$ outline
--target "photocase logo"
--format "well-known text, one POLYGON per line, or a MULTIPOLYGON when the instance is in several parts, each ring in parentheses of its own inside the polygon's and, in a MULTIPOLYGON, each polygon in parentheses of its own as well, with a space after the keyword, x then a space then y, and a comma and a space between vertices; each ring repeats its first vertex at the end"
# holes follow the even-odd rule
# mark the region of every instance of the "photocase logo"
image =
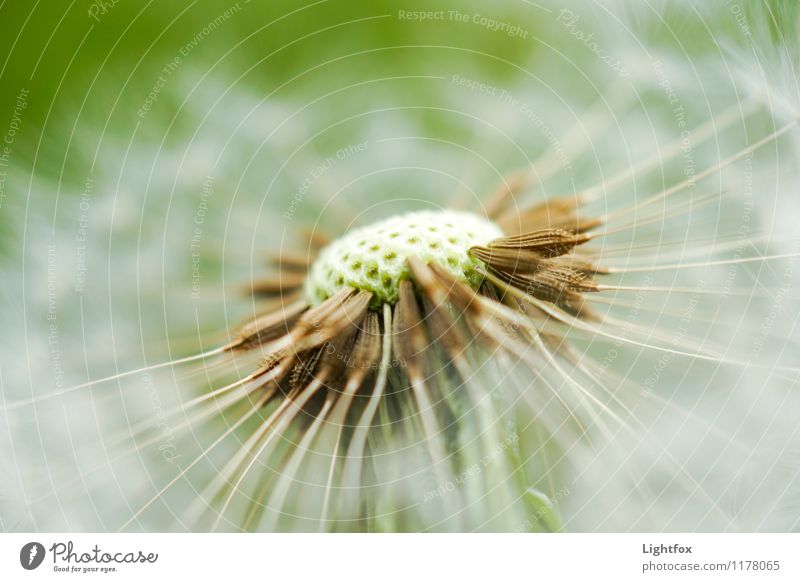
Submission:
POLYGON ((37 542, 29 542, 23 546, 20 552, 20 562, 23 568, 27 570, 33 570, 40 566, 45 557, 45 549, 43 545, 37 542))

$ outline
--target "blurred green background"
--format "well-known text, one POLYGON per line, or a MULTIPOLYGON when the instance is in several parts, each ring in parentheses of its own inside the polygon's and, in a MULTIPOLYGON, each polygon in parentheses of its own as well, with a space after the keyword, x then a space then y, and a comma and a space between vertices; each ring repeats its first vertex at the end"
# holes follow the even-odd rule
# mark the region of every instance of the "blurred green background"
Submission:
MULTIPOLYGON (((0 28, 0 51, 5 57, 0 109, 7 114, 13 107, 17 89, 26 88, 31 92, 25 130, 16 145, 22 154, 32 155, 42 141, 48 161, 62 161, 64 154, 63 132, 100 122, 115 134, 128 135, 141 120, 135 115, 167 65, 180 57, 179 68, 199 71, 209 82, 234 83, 277 100, 295 99, 377 77, 441 74, 443 67, 460 61, 489 81, 514 78, 516 65, 527 62, 538 48, 530 39, 513 38, 480 26, 447 20, 413 21, 398 18, 398 11, 454 10, 452 2, 378 2, 326 1, 313 3, 196 1, 187 3, 163 3, 120 0, 116 3, 63 2, 4 3, 0 28)), ((162 137, 164 121, 171 120, 186 96, 165 87, 142 129, 142 134, 162 137)), ((498 3, 490 8, 491 17, 519 23, 536 36, 541 12, 518 3, 498 3)), ((395 88, 396 94, 430 99, 437 86, 410 78, 395 88)), ((69 156, 64 166, 68 177, 85 175, 89 161, 69 156)), ((41 164, 40 172, 59 179, 60 164, 41 164)), ((181 140, 183 128, 179 117, 168 138, 181 140)), ((346 98, 367 103, 369 95, 351 93, 346 98)), ((176 83, 177 71, 165 75, 167 83, 176 83)), ((461 3, 457 8, 474 10, 479 4, 461 3)))

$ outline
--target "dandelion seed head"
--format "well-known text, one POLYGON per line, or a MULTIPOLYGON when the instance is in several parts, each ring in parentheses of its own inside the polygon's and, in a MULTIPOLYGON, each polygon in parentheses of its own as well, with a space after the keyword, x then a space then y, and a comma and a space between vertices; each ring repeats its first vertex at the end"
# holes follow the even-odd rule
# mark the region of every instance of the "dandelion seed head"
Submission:
POLYGON ((400 281, 410 278, 407 258, 416 257, 425 262, 436 262, 459 280, 477 289, 481 279, 475 269, 478 262, 467 253, 472 246, 485 244, 502 235, 501 229, 492 222, 476 214, 450 210, 435 211, 418 211, 391 217, 352 231, 328 245, 311 267, 305 288, 307 299, 312 305, 321 303, 347 286, 371 292, 374 296, 373 308, 385 303, 393 304, 397 301, 400 281))

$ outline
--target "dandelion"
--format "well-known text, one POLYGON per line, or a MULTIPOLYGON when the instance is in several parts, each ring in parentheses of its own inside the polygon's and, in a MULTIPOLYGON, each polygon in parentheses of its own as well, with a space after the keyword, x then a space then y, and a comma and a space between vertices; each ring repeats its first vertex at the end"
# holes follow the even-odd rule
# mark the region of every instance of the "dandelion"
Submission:
MULTIPOLYGON (((623 377, 610 384, 599 372, 601 364, 576 348, 570 336, 582 333, 621 346, 642 347, 672 356, 736 363, 721 350, 616 319, 607 307, 627 305, 621 293, 716 293, 709 289, 622 285, 609 279, 624 273, 671 271, 783 259, 796 254, 746 257, 701 262, 657 263, 643 267, 612 266, 613 248, 599 244, 604 238, 657 221, 679 219, 722 194, 673 202, 691 184, 744 157, 795 127, 794 121, 716 165, 633 204, 597 216, 586 212, 593 193, 519 206, 516 197, 529 186, 530 171, 512 176, 489 198, 484 215, 456 210, 417 211, 403 214, 355 229, 332 241, 317 235, 305 254, 281 252, 274 259, 277 272, 253 283, 252 292, 264 306, 263 313, 238 328, 227 345, 167 365, 218 358, 207 370, 226 367, 247 373, 183 404, 169 415, 181 421, 181 430, 193 429, 221 411, 239 410, 225 431, 136 511, 122 527, 128 527, 227 438, 250 427, 248 436, 206 485, 180 519, 191 527, 250 529, 359 529, 377 519, 367 502, 376 486, 368 483, 400 440, 400 457, 422 448, 418 479, 433 484, 416 502, 428 511, 436 500, 441 519, 428 527, 480 527, 454 492, 485 480, 483 467, 519 453, 518 434, 498 425, 497 400, 518 403, 541 432, 542 447, 595 447, 598 435, 613 441, 628 432, 645 444, 623 377), (533 380, 525 387, 501 371, 519 367, 533 380), (475 414, 480 420, 475 434, 468 434, 464 419, 475 414), (488 370, 499 375, 495 384, 475 381, 488 370)), ((549 498, 535 486, 506 494, 509 502, 531 505, 537 528, 560 529, 549 498)), ((650 166, 648 161, 610 181, 619 186, 650 166)), ((510 476, 499 484, 508 489, 510 476)))

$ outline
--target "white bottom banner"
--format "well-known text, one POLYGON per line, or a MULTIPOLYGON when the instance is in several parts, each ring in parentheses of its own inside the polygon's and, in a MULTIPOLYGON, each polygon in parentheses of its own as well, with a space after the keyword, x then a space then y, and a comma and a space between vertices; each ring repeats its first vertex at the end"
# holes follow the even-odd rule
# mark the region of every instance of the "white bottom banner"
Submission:
POLYGON ((796 534, 353 534, 41 534, 0 534, 0 580, 159 580, 216 579, 232 582, 240 580, 307 580, 386 581, 475 579, 504 580, 775 580, 800 580, 800 537, 796 534))

